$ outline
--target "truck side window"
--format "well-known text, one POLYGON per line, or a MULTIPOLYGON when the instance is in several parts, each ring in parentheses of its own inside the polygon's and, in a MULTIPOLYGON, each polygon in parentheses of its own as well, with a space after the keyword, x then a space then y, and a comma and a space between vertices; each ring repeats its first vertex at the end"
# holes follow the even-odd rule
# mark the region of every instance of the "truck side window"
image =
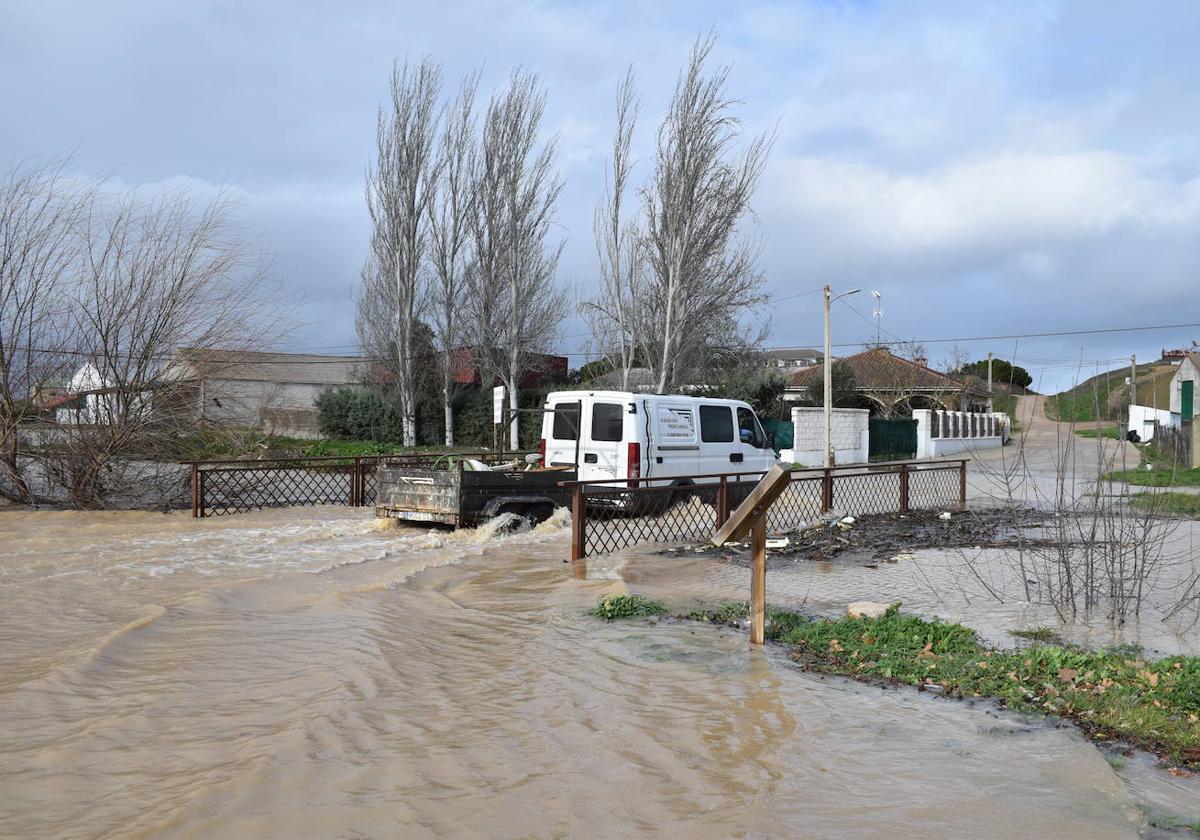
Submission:
POLYGON ((755 415, 750 409, 740 406, 737 410, 739 436, 741 441, 756 448, 766 448, 767 444, 766 437, 755 415))
POLYGON ((591 439, 595 441, 616 442, 621 441, 623 436, 623 410, 621 404, 599 403, 594 403, 592 407, 591 428, 591 439))
POLYGON ((699 409, 700 416, 701 438, 702 442, 734 442, 734 430, 732 420, 732 413, 729 406, 701 405, 699 409))
POLYGON ((553 438, 557 440, 577 440, 579 433, 579 405, 575 403, 563 403, 554 405, 552 432, 553 438))

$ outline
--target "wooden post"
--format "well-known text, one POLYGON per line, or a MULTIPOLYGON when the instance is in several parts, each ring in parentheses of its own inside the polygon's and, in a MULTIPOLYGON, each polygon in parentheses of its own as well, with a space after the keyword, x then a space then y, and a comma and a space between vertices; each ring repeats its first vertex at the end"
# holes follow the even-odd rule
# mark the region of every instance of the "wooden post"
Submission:
POLYGON ((967 487, 966 472, 966 460, 960 460, 960 482, 959 505, 960 510, 966 510, 967 487))
POLYGON ((712 543, 718 546, 743 539, 749 531, 751 542, 751 605, 750 625, 751 644, 761 645, 764 641, 765 612, 766 517, 771 505, 785 490, 790 479, 790 471, 778 464, 772 467, 712 538, 712 543))
POLYGON ((909 474, 907 464, 900 465, 899 480, 899 513, 909 513, 909 474))
POLYGON ((199 468, 197 462, 191 463, 191 485, 192 507, 192 517, 197 519, 199 515, 198 478, 199 468))
POLYGON ((750 602, 750 640, 752 644, 760 645, 764 644, 765 628, 765 585, 766 563, 766 511, 764 510, 754 519, 751 530, 751 543, 752 551, 751 566, 752 572, 750 602))
POLYGON ((821 513, 827 513, 832 509, 833 501, 832 473, 830 469, 825 469, 822 481, 821 513))
POLYGON ((203 518, 205 515, 205 471, 199 470, 197 474, 197 490, 196 495, 198 507, 198 517, 203 518))
POLYGON ((719 482, 716 505, 716 529, 719 530, 729 518, 729 499, 727 478, 722 476, 719 482))
POLYGON ((572 517, 571 558, 573 562, 584 558, 586 551, 586 506, 583 491, 583 486, 577 484, 572 489, 572 517))
POLYGON ((358 487, 359 485, 358 478, 360 466, 359 459, 355 457, 349 476, 349 506, 356 507, 360 505, 358 494, 358 487))

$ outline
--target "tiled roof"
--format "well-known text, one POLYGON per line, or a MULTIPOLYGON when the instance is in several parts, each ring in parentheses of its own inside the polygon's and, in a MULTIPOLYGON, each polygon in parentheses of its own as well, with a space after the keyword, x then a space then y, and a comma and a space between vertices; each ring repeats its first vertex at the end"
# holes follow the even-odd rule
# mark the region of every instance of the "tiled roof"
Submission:
MULTIPOLYGON (((857 389, 897 391, 912 390, 943 392, 974 391, 987 392, 960 379, 933 370, 926 366, 898 357, 883 348, 874 348, 864 352, 837 360, 850 366, 854 373, 857 389)), ((793 374, 790 384, 794 387, 806 387, 819 381, 823 374, 822 368, 812 368, 793 374)))

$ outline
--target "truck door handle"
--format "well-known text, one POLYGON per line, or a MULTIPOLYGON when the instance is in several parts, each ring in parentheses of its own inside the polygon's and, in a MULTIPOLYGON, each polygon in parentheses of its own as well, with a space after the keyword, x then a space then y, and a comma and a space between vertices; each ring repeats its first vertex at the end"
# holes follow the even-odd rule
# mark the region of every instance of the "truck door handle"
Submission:
POLYGON ((730 453, 729 458, 730 462, 739 463, 743 461, 743 453, 730 453))
POLYGON ((598 458, 597 454, 593 453, 586 453, 584 456, 585 463, 598 463, 598 458))

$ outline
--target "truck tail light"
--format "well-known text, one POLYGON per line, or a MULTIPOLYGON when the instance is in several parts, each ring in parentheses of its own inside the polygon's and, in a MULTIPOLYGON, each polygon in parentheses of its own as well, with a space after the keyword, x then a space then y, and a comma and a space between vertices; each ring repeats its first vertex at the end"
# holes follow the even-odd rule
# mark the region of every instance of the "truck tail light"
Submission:
POLYGON ((627 446, 627 478, 632 479, 640 478, 641 474, 641 467, 640 444, 636 442, 630 442, 627 446))
POLYGON ((546 461, 547 440, 543 437, 539 442, 539 452, 541 460, 541 464, 543 467, 547 466, 546 461))

